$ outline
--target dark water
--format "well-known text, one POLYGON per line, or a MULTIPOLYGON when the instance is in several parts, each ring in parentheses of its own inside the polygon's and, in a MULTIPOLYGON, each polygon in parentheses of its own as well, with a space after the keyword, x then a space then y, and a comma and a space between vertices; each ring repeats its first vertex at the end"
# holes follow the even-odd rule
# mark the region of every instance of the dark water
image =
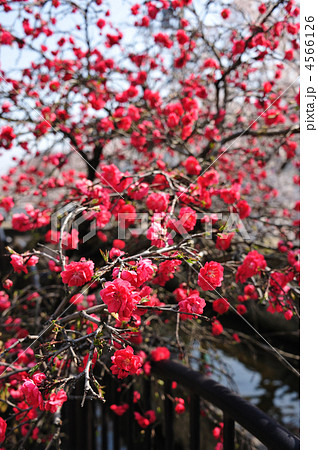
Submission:
MULTIPOLYGON (((299 399, 299 378, 281 361, 274 356, 268 351, 252 348, 242 344, 236 344, 230 347, 214 349, 210 356, 211 363, 214 361, 222 361, 223 370, 227 375, 218 369, 210 375, 222 384, 233 390, 279 422, 295 434, 299 436, 299 418, 300 414, 299 399)), ((296 367, 296 364, 291 363, 296 367)))
POLYGON ((262 365, 258 368, 253 364, 247 365, 231 356, 224 354, 223 357, 225 362, 231 367, 233 380, 237 386, 239 394, 273 417, 292 431, 298 434, 299 430, 299 387, 297 379, 292 375, 288 375, 285 370, 282 371, 280 367, 275 366, 275 363, 269 365, 267 370, 263 370, 262 365), (282 372, 287 376, 287 379, 280 376, 282 372))

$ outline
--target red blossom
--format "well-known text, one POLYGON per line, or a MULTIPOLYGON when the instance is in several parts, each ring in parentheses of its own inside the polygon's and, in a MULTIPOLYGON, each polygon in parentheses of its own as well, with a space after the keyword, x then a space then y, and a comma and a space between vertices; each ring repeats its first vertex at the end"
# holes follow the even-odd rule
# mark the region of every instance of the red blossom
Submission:
POLYGON ((124 280, 120 278, 116 278, 113 282, 109 282, 105 283, 105 287, 100 292, 101 297, 103 302, 107 305, 109 312, 113 313, 117 313, 119 320, 124 321, 129 321, 136 306, 140 301, 140 297, 138 293, 133 289, 135 289, 129 282, 124 280))
POLYGON ((245 200, 239 200, 236 205, 237 211, 238 209, 239 217, 242 219, 246 218, 250 215, 251 211, 251 208, 245 200))
POLYGON ((0 416, 0 443, 1 443, 5 440, 5 436, 7 427, 7 425, 6 421, 2 418, 0 416))
POLYGON ((179 260, 167 260, 159 264, 157 275, 153 280, 153 283, 158 284, 163 287, 167 282, 168 280, 173 278, 175 272, 181 264, 183 262, 179 260))
POLYGON ((249 278, 257 274, 262 270, 266 269, 266 261, 263 255, 260 254, 255 250, 248 253, 243 262, 238 268, 236 275, 236 281, 243 283, 249 278))
POLYGON ((120 405, 112 404, 110 407, 110 408, 116 415, 121 416, 129 409, 129 404, 127 403, 125 403, 120 405))
POLYGON ((65 266, 65 270, 61 272, 62 281, 69 286, 81 286, 85 284, 91 280, 93 276, 94 272, 94 265, 93 261, 88 261, 84 258, 80 258, 82 259, 78 262, 75 261, 65 266))
POLYGON ((158 213, 166 211, 168 207, 169 203, 169 195, 165 193, 153 193, 148 196, 146 203, 147 208, 152 211, 158 213))
POLYGON ((245 305, 241 304, 240 304, 238 305, 237 305, 236 309, 238 313, 238 314, 242 315, 246 313, 247 311, 247 309, 245 305))
POLYGON ((0 311, 3 311, 11 306, 11 301, 10 303, 9 297, 4 291, 0 291, 0 311))
POLYGON ((141 428, 146 428, 150 425, 155 422, 156 418, 155 412, 152 410, 148 410, 150 411, 146 411, 143 415, 137 412, 134 412, 134 416, 136 420, 141 428))
POLYGON ((35 383, 31 380, 26 380, 21 387, 21 391, 22 391, 25 397, 26 402, 31 406, 35 408, 40 407, 40 409, 43 409, 44 404, 42 396, 38 388, 35 383))
POLYGON ((174 399, 176 403, 175 408, 175 412, 180 415, 181 413, 182 415, 185 411, 185 402, 183 398, 174 397, 176 398, 174 399))
POLYGON ((230 306, 230 305, 229 301, 225 298, 220 298, 213 301, 213 310, 220 314, 223 314, 229 310, 230 306))
POLYGON ((228 9, 223 9, 221 13, 221 16, 224 18, 222 19, 227 19, 230 15, 230 10, 228 9))
POLYGON ((166 347, 157 347, 157 348, 151 351, 151 358, 153 361, 157 361, 169 359, 170 357, 170 352, 168 348, 166 347))
POLYGON ((14 206, 14 202, 12 197, 3 197, 0 201, 0 207, 4 208, 6 212, 9 212, 14 206))
POLYGON ((118 376, 119 379, 125 378, 129 375, 139 374, 141 370, 142 362, 142 357, 134 354, 132 347, 128 346, 126 348, 119 350, 115 352, 111 359, 113 363, 111 370, 113 374, 118 376))
POLYGON ((216 336, 221 335, 223 331, 223 327, 219 321, 217 320, 215 320, 212 324, 212 334, 216 336))
POLYGON ((205 264, 203 268, 201 268, 198 278, 198 285, 204 290, 213 290, 217 287, 221 286, 223 279, 223 273, 224 269, 220 263, 214 261, 210 261, 205 264))
POLYGON ((2 147, 8 150, 13 147, 13 142, 12 142, 16 137, 16 135, 15 135, 12 127, 8 126, 3 126, 0 132, 0 147, 2 147))
POLYGON ((29 257, 30 256, 24 256, 16 254, 12 254, 11 257, 11 265, 12 265, 15 272, 19 273, 24 272, 24 273, 28 273, 28 271, 27 267, 36 265, 38 262, 38 258, 37 256, 33 256, 29 257))
POLYGON ((49 399, 45 402, 45 406, 44 407, 46 411, 50 411, 51 413, 55 413, 63 404, 67 399, 67 395, 63 389, 62 389, 56 393, 51 393, 49 399))
POLYGON ((191 156, 187 158, 188 159, 184 162, 184 166, 186 170, 189 175, 199 175, 201 172, 201 167, 196 158, 192 156, 191 156))
MULTIPOLYGON (((206 303, 203 299, 196 294, 192 294, 183 300, 179 302, 179 311, 185 313, 189 313, 202 314, 206 303)), ((180 318, 183 320, 191 319, 195 317, 190 314, 180 314, 180 318)))
POLYGON ((230 233, 223 233, 218 235, 217 237, 216 244, 216 248, 217 248, 224 251, 228 249, 230 247, 231 243, 232 240, 235 234, 234 232, 230 233))

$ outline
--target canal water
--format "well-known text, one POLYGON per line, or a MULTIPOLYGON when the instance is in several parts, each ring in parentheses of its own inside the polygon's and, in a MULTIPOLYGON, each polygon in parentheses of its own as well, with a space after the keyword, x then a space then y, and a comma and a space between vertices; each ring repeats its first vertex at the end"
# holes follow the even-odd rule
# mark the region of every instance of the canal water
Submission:
MULTIPOLYGON (((211 374, 212 378, 233 390, 279 422, 296 435, 299 435, 299 420, 300 416, 299 397, 299 378, 280 360, 270 352, 240 343, 236 343, 232 345, 221 346, 208 353, 206 361, 216 368, 211 374)), ((198 344, 194 354, 199 357, 198 344)), ((193 367, 199 369, 199 367, 194 364, 193 367)))

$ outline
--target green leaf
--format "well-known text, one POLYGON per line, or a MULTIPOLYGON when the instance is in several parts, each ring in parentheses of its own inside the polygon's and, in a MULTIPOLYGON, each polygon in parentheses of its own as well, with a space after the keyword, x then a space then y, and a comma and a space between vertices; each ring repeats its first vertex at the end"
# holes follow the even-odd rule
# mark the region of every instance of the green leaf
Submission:
POLYGON ((109 255, 108 251, 104 252, 100 249, 99 249, 102 256, 105 262, 108 263, 109 255))

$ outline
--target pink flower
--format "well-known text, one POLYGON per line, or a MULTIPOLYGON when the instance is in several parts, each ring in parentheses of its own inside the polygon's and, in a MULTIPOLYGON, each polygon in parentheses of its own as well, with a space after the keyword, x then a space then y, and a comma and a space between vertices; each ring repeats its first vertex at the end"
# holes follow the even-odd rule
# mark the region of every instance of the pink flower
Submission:
POLYGON ((287 310, 284 314, 285 319, 287 320, 291 320, 293 316, 293 311, 291 310, 287 310))
POLYGON ((248 298, 246 299, 250 299, 257 300, 258 298, 258 294, 254 285, 250 284, 249 284, 244 287, 244 295, 248 298))
POLYGON ((144 415, 139 414, 141 413, 136 412, 135 411, 134 416, 136 420, 141 428, 146 428, 150 425, 155 422, 156 418, 155 413, 153 410, 149 410, 144 413, 144 415))
POLYGON ((220 196, 223 201, 227 204, 232 204, 240 199, 240 194, 239 190, 240 186, 236 184, 229 188, 225 188, 220 190, 220 196))
POLYGON ((230 10, 228 9, 223 9, 221 13, 221 15, 223 19, 227 19, 230 15, 230 10))
POLYGON ((260 13, 260 14, 264 14, 265 13, 267 9, 265 4, 263 2, 259 7, 258 9, 260 13))
POLYGON ((20 214, 13 214, 12 219, 12 228, 15 230, 22 232, 32 229, 33 225, 30 221, 30 217, 23 213, 18 213, 20 214))
POLYGON ((2 443, 5 439, 5 435, 7 427, 7 425, 6 421, 2 418, 0 416, 0 443, 2 443))
POLYGON ((234 232, 230 233, 223 233, 217 236, 216 244, 216 248, 217 248, 224 251, 230 247, 231 243, 232 240, 235 234, 234 232))
POLYGON ((122 175, 121 171, 113 164, 109 165, 102 165, 101 167, 102 175, 100 175, 100 177, 103 183, 107 186, 114 188, 119 184, 123 174, 122 175))
POLYGON ((217 320, 215 320, 212 324, 212 334, 216 336, 222 334, 223 330, 223 327, 221 323, 217 320))
POLYGON ((213 261, 210 261, 205 264, 203 268, 201 268, 198 278, 198 285, 204 290, 213 290, 217 287, 221 286, 223 279, 223 272, 224 270, 221 264, 213 261))
POLYGON ((11 208, 12 209, 14 205, 14 201, 13 201, 12 197, 5 197, 0 200, 0 207, 4 208, 6 212, 9 212, 11 208))
POLYGON ((178 398, 177 396, 174 400, 176 401, 175 412, 178 414, 183 414, 185 411, 185 402, 183 398, 178 398))
POLYGON ((251 212, 251 208, 245 200, 240 200, 236 205, 239 215, 240 218, 243 219, 249 216, 251 212))
POLYGON ((78 304, 83 302, 84 298, 85 297, 81 294, 79 293, 74 295, 70 298, 69 302, 72 304, 78 304))
POLYGON ((111 370, 113 374, 118 376, 119 379, 123 379, 129 375, 139 374, 141 370, 142 362, 142 357, 134 354, 132 347, 128 346, 126 348, 118 350, 115 352, 111 359, 113 363, 111 370))
POLYGON ((189 175, 199 175, 201 171, 201 167, 196 158, 192 156, 188 157, 184 164, 186 171, 189 175))
POLYGON ((15 272, 19 273, 24 272, 24 273, 28 273, 27 266, 32 266, 36 265, 38 261, 38 256, 24 257, 22 255, 14 254, 12 255, 11 256, 11 265, 12 265, 15 272))
POLYGON ((118 210, 118 222, 120 227, 122 228, 126 228, 126 229, 134 223, 137 217, 136 211, 135 207, 131 204, 122 204, 118 210))
POLYGON ((35 373, 32 377, 32 381, 38 386, 42 384, 42 383, 46 378, 45 374, 38 372, 39 373, 35 373))
POLYGON ((192 231, 194 228, 196 224, 197 219, 197 215, 195 211, 190 207, 183 207, 180 209, 179 216, 180 221, 181 219, 181 224, 183 228, 187 231, 192 231))
POLYGON ((79 243, 78 232, 76 229, 72 229, 71 233, 66 233, 65 231, 62 237, 62 247, 65 249, 77 249, 78 243, 79 243))
POLYGON ((8 149, 12 148, 13 144, 13 142, 12 142, 16 137, 16 135, 15 135, 12 127, 8 126, 3 126, 0 132, 0 147, 3 147, 8 150, 8 149))
POLYGON ((123 403, 125 404, 119 405, 114 404, 110 406, 110 408, 116 415, 121 416, 129 409, 129 404, 127 403, 123 403))
POLYGON ((220 314, 225 314, 223 313, 227 312, 230 307, 230 305, 227 299, 223 298, 218 298, 220 299, 216 299, 213 303, 213 310, 220 314))
POLYGON ((97 24, 96 22, 97 27, 101 29, 106 25, 106 21, 104 19, 100 18, 99 20, 98 18, 97 24))
POLYGON ((210 169, 210 170, 206 172, 201 176, 198 179, 198 183, 204 187, 207 188, 213 185, 214 185, 218 184, 219 180, 219 175, 217 171, 213 169, 210 169))
POLYGON ((140 200, 144 198, 144 197, 148 195, 149 187, 150 186, 146 183, 135 183, 128 187, 128 194, 132 199, 136 200, 140 200))
POLYGON ((187 44, 185 43, 189 42, 189 38, 185 31, 180 29, 179 29, 176 34, 176 38, 177 38, 179 44, 182 45, 187 44))
POLYGON ((260 254, 255 250, 248 253, 243 262, 238 268, 236 275, 236 282, 245 283, 247 279, 257 274, 260 270, 264 270, 266 267, 266 261, 263 255, 260 254))
POLYGON ((45 410, 54 413, 60 408, 67 399, 67 397, 66 393, 63 389, 55 393, 51 393, 49 400, 45 403, 45 410))
POLYGON ((238 314, 242 315, 246 313, 247 311, 247 309, 245 305, 241 304, 240 304, 238 305, 237 305, 236 309, 238 313, 238 314))
POLYGON ((293 50, 294 49, 290 49, 285 51, 284 59, 289 60, 289 61, 293 60, 294 55, 293 50))
POLYGON ((2 285, 4 289, 8 289, 7 290, 11 289, 11 288, 13 285, 13 283, 11 279, 7 278, 3 283, 2 285))
MULTIPOLYGON (((204 308, 206 304, 205 300, 200 297, 196 294, 189 295, 186 299, 179 302, 179 311, 182 312, 193 313, 198 314, 202 314, 204 308)), ((191 319, 193 318, 193 316, 188 314, 181 314, 180 317, 182 320, 191 319)))
POLYGON ((240 54, 244 52, 245 46, 245 41, 243 40, 239 40, 237 41, 233 41, 233 45, 232 50, 233 55, 240 54))
POLYGON ((148 196, 146 203, 147 208, 150 210, 158 213, 166 211, 168 207, 169 203, 169 195, 165 193, 153 193, 148 196))
POLYGON ((214 427, 214 429, 212 431, 213 437, 216 439, 220 439, 222 431, 222 428, 220 427, 214 427))
POLYGON ((170 352, 168 348, 166 347, 157 347, 157 348, 151 351, 151 358, 153 361, 157 361, 169 359, 170 357, 170 352))
POLYGON ((155 284, 159 284, 160 286, 164 286, 168 280, 173 278, 175 272, 181 264, 183 262, 179 260, 167 260, 159 264, 159 267, 157 275, 153 280, 154 285, 155 284))
MULTIPOLYGON (((185 283, 181 283, 178 288, 173 291, 173 293, 176 297, 176 300, 179 302, 186 299, 188 297, 187 288, 186 284, 185 283)), ((197 293, 199 296, 199 292, 197 291, 194 292, 197 293)), ((192 290, 190 294, 194 293, 192 290)))
POLYGON ((126 244, 125 242, 119 239, 114 239, 113 243, 113 247, 114 247, 118 249, 123 250, 125 248, 126 244))
POLYGON ((125 269, 120 272, 120 271, 119 267, 117 267, 113 270, 112 277, 115 279, 119 277, 120 278, 123 280, 128 281, 132 286, 137 287, 138 283, 137 278, 137 273, 133 270, 127 270, 125 269))
POLYGON ((122 251, 118 248, 113 247, 110 251, 109 253, 109 257, 111 260, 121 256, 125 254, 126 253, 122 251))
MULTIPOLYGON (((9 31, 4 30, 0 32, 0 44, 5 45, 11 45, 12 41, 13 41, 13 37, 9 31)), ((10 6, 8 5, 7 5, 8 7, 10 6)), ((11 7, 10 8, 11 10, 11 7)))
POLYGON ((119 320, 124 321, 129 321, 132 315, 132 314, 140 300, 140 296, 134 291, 134 287, 127 281, 120 278, 116 278, 113 282, 106 282, 105 287, 100 293, 102 300, 107 306, 110 313, 118 313, 119 320))
POLYGON ((169 128, 175 128, 179 123, 180 119, 178 115, 175 113, 173 112, 169 114, 167 120, 167 124, 169 128))
POLYGON ((169 37, 166 33, 165 33, 160 32, 155 35, 154 36, 154 40, 157 44, 161 44, 163 46, 167 48, 171 48, 173 44, 169 37))
POLYGON ((162 226, 159 222, 155 220, 149 228, 146 235, 147 239, 151 240, 151 245, 153 245, 159 248, 161 248, 165 247, 167 243, 170 244, 173 242, 171 238, 171 234, 168 233, 166 228, 162 226))
POLYGON ((9 296, 3 291, 0 291, 0 312, 3 311, 11 306, 11 304, 9 300, 9 296))
POLYGON ((150 259, 143 259, 141 258, 137 265, 138 286, 140 286, 144 283, 150 280, 153 276, 157 268, 152 262, 150 259))
POLYGON ((222 442, 218 442, 214 448, 214 450, 223 450, 223 444, 222 442))
POLYGON ((133 401, 134 403, 138 403, 138 402, 140 399, 141 398, 141 394, 137 391, 135 390, 133 394, 133 401))
POLYGON ((94 265, 93 261, 88 261, 84 258, 80 258, 82 259, 78 262, 75 261, 65 266, 65 270, 61 272, 62 279, 63 283, 67 284, 69 286, 81 286, 88 282, 92 279, 94 272, 94 265))
POLYGON ((21 387, 21 391, 22 391, 25 397, 25 401, 31 406, 35 408, 40 407, 41 410, 43 407, 43 399, 41 394, 38 388, 35 383, 31 380, 26 380, 21 387))

